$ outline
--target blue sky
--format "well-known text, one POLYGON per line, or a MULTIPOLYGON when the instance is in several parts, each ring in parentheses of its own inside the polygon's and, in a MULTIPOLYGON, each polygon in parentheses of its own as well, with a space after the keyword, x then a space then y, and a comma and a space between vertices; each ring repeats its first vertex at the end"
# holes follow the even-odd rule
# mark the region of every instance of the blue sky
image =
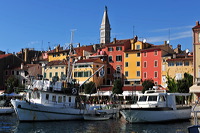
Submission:
POLYGON ((182 50, 188 49, 192 52, 192 27, 195 26, 196 21, 200 21, 200 7, 199 9, 200 1, 198 0, 0 0, 0 50, 11 53, 14 52, 18 52, 23 48, 33 48, 37 50, 47 50, 49 46, 52 48, 59 44, 62 46, 70 43, 70 38, 71 30, 75 29, 73 42, 83 45, 87 45, 99 43, 99 31, 105 5, 108 7, 108 13, 112 30, 111 31, 111 41, 115 37, 118 39, 128 39, 136 35, 138 36, 140 40, 146 39, 148 43, 151 43, 157 45, 162 44, 166 40, 170 40, 170 45, 173 45, 173 48, 176 48, 178 44, 182 44, 182 50))

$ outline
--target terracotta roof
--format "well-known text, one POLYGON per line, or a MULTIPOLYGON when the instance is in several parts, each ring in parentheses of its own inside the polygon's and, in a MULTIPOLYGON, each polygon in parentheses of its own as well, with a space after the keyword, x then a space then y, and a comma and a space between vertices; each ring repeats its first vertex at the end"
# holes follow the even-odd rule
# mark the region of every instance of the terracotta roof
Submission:
POLYGON ((65 60, 58 60, 54 61, 48 62, 47 66, 58 65, 66 65, 67 63, 67 61, 65 60))
POLYGON ((189 60, 193 60, 193 58, 192 57, 189 57, 185 58, 177 58, 171 59, 167 59, 167 61, 182 61, 189 60))
POLYGON ((13 54, 2 54, 1 56, 0 54, 0 59, 7 57, 13 54))
POLYGON ((94 58, 90 59, 87 59, 79 60, 75 63, 84 63, 91 62, 100 63, 104 63, 98 58, 94 59, 94 58))

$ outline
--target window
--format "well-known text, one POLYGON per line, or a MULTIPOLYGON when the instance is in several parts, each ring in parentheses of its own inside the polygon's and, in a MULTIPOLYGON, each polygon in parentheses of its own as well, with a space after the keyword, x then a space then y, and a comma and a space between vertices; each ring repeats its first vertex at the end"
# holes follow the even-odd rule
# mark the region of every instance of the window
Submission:
POLYGON ((140 57, 140 53, 137 53, 137 57, 140 57))
POLYGON ((154 78, 158 78, 158 72, 156 70, 154 73, 154 78))
POLYGON ((58 96, 58 103, 62 103, 62 96, 58 96))
POLYGON ((158 55, 158 51, 156 49, 154 52, 155 57, 156 56, 158 55))
POLYGON ((58 69, 58 67, 55 67, 55 69, 58 69))
POLYGON ((149 96, 148 99, 148 101, 157 101, 157 96, 149 96))
POLYGON ((154 61, 154 67, 158 67, 158 61, 154 61))
POLYGON ((114 61, 112 60, 112 56, 109 56, 108 59, 109 63, 110 62, 114 61))
POLYGON ((174 66, 174 62, 168 62, 168 66, 174 66))
POLYGON ((139 101, 146 101, 147 97, 148 96, 141 96, 139 99, 139 101))
POLYGON ((144 68, 148 67, 147 66, 147 63, 148 62, 144 61, 144 68))
POLYGON ((58 76, 58 72, 55 72, 55 76, 58 76))
POLYGON ((122 61, 122 56, 121 55, 117 55, 116 57, 116 61, 122 61))
POLYGON ((164 102, 165 101, 165 97, 163 96, 159 96, 159 100, 160 102, 164 102))
POLYGON ((128 57, 130 55, 127 53, 126 52, 125 57, 128 57))
POLYGON ((44 72, 44 78, 46 78, 46 72, 44 72))
POLYGON ((128 77, 128 71, 125 71, 125 76, 128 77))
POLYGON ((136 49, 139 50, 140 49, 140 45, 136 45, 136 49))
POLYGON ((140 71, 137 71, 136 74, 137 77, 140 77, 140 71))
POLYGON ((109 68, 107 68, 107 74, 111 74, 111 69, 109 68))
POLYGON ((144 52, 144 57, 147 57, 147 52, 144 52))
POLYGON ((198 41, 200 44, 200 33, 198 33, 198 41))
POLYGON ((182 66, 184 64, 180 61, 178 62, 176 62, 176 66, 182 66))
POLYGON ((116 71, 116 73, 121 73, 121 69, 120 66, 117 66, 116 71))
POLYGON ((66 102, 66 96, 63 96, 63 102, 66 102))
POLYGON ((52 97, 52 102, 56 102, 56 96, 54 94, 52 97))
POLYGON ((137 67, 140 67, 140 62, 138 60, 136 63, 137 67))
POLYGON ((71 102, 71 97, 69 97, 68 102, 71 102))
POLYGON ((117 46, 116 49, 117 51, 121 51, 122 49, 122 47, 121 46, 117 46))
POLYGON ((49 75, 50 78, 52 78, 52 72, 50 72, 49 75))
POLYGON ((176 75, 175 79, 177 80, 181 80, 182 78, 182 73, 176 73, 176 75))
POLYGON ((147 76, 147 73, 145 71, 144 73, 144 77, 146 80, 147 76))
POLYGON ((184 66, 189 66, 189 61, 185 61, 184 64, 184 66))
POLYGON ((46 100, 49 100, 49 94, 46 94, 46 100))
POLYGON ((125 62, 125 67, 128 67, 128 62, 125 62))
POLYGON ((64 74, 64 72, 61 72, 61 76, 65 75, 64 74))
POLYGON ((108 47, 108 51, 113 51, 113 48, 112 47, 108 47))

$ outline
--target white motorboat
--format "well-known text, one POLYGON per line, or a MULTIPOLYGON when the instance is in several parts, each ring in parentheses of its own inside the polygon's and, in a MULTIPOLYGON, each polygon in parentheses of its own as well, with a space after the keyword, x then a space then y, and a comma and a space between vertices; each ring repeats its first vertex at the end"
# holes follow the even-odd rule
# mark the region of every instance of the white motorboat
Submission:
MULTIPOLYGON (((189 119, 191 118, 191 106, 186 103, 187 97, 191 95, 188 93, 168 93, 164 90, 149 90, 142 94, 138 94, 138 100, 136 104, 132 104, 129 108, 122 108, 120 112, 127 122, 134 123, 153 122, 160 122, 176 120, 189 119), (177 104, 177 95, 178 97, 182 96, 182 102, 181 104, 177 104)), ((180 98, 179 101, 180 103, 180 98)))
POLYGON ((14 108, 12 107, 0 107, 0 114, 10 114, 14 113, 14 108))
POLYGON ((15 99, 17 100, 11 100, 11 102, 20 121, 39 121, 60 120, 68 120, 83 119, 83 114, 84 110, 77 100, 78 98, 77 93, 78 95, 78 90, 75 88, 63 88, 62 83, 63 82, 58 82, 51 84, 50 81, 40 80, 36 80, 32 86, 27 93, 26 96, 25 100, 21 100, 15 99), (38 87, 36 90, 36 86, 38 87), (41 88, 38 86, 42 86, 41 88))

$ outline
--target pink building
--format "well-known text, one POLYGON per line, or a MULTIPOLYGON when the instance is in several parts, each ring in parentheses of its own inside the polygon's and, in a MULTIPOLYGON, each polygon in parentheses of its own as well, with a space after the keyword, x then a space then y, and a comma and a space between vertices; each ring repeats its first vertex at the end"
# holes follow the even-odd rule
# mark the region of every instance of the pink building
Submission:
POLYGON ((141 61, 142 61, 141 65, 141 69, 142 75, 141 76, 143 81, 147 79, 153 79, 155 84, 158 85, 160 85, 162 81, 162 57, 170 53, 174 53, 173 49, 165 42, 165 44, 161 45, 155 45, 150 48, 146 49, 143 49, 141 52, 141 61))

